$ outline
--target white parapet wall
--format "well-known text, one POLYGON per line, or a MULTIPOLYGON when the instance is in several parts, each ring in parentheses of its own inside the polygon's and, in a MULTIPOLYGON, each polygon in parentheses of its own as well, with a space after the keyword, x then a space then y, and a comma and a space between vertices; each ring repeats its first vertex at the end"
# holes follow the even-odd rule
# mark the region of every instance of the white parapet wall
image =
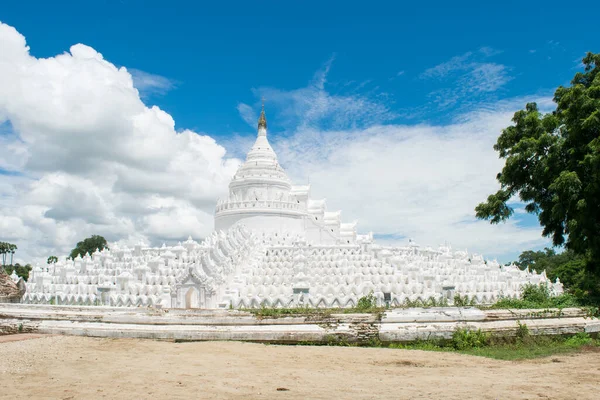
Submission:
POLYGON ((119 338, 138 338, 199 341, 206 340, 230 340, 279 343, 327 342, 334 338, 349 342, 367 342, 374 339, 384 342, 405 342, 430 339, 449 339, 457 328, 479 329, 496 335, 515 336, 519 324, 526 324, 532 335, 561 335, 585 332, 594 334, 600 332, 600 320, 588 316, 585 310, 575 308, 543 310, 482 310, 475 308, 458 308, 454 307, 395 309, 378 314, 332 314, 317 312, 294 316, 258 317, 251 313, 233 310, 199 310, 108 307, 91 307, 9 304, 0 304, 0 334, 26 332, 119 338))

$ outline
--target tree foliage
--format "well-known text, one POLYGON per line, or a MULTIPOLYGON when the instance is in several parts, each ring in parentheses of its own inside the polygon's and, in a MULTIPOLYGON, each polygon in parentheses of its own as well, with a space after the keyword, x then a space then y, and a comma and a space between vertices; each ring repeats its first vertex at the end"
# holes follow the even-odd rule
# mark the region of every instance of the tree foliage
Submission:
POLYGON ((2 265, 5 266, 7 265, 7 260, 10 255, 10 263, 12 266, 13 260, 13 256, 17 249, 17 245, 6 242, 0 242, 0 253, 2 256, 2 265))
POLYGON ((4 270, 9 276, 13 271, 17 274, 16 275, 22 278, 26 281, 28 280, 30 271, 32 270, 32 268, 30 264, 22 265, 18 263, 13 264, 15 265, 6 265, 4 266, 4 270))
POLYGON ((562 282, 567 292, 572 294, 582 303, 598 303, 598 294, 597 289, 600 285, 600 277, 592 274, 586 270, 586 257, 577 254, 571 250, 566 250, 560 253, 556 253, 553 249, 547 248, 542 251, 532 251, 530 250, 522 252, 515 264, 522 269, 528 269, 539 273, 546 271, 548 278, 554 281, 557 277, 562 282))
POLYGON ((52 264, 58 262, 58 258, 55 256, 49 256, 47 260, 47 264, 52 264))
POLYGON ((516 299, 508 297, 501 298, 491 307, 495 309, 544 309, 578 307, 585 305, 589 305, 590 301, 589 297, 578 298, 569 292, 558 295, 553 294, 550 287, 547 283, 537 285, 533 284, 525 284, 521 289, 521 298, 516 299))
POLYGON ((76 258, 79 255, 83 256, 89 253, 90 254, 94 253, 97 250, 102 250, 108 248, 106 239, 99 235, 92 235, 91 237, 87 238, 82 241, 78 242, 75 248, 71 252, 69 257, 72 259, 76 258))
POLYGON ((555 92, 554 99, 556 110, 546 114, 540 112, 536 103, 528 103, 524 110, 516 112, 512 120, 514 124, 503 130, 494 147, 506 164, 496 178, 501 186, 497 193, 491 195, 475 209, 477 217, 496 223, 509 219, 513 212, 508 202, 517 195, 525 203, 527 212, 537 214, 545 237, 551 237, 554 246, 563 246, 583 257, 586 267, 597 277, 600 273, 600 75, 600 54, 588 53, 583 60, 585 71, 576 73, 569 87, 559 87, 555 92))

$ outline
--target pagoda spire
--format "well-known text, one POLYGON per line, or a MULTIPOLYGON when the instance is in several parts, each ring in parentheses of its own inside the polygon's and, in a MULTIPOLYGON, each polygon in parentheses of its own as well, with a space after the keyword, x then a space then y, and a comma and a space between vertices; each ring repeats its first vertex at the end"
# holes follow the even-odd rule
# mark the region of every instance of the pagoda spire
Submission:
POLYGON ((262 99, 262 108, 260 116, 258 120, 258 136, 266 136, 267 124, 264 107, 264 96, 262 99))

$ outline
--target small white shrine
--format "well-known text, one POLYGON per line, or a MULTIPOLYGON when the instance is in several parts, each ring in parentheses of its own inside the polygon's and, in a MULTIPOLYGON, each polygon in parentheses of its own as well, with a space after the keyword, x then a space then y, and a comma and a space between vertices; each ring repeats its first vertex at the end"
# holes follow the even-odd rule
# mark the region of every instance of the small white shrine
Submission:
POLYGON ((150 306, 169 308, 239 308, 307 306, 314 307, 353 307, 359 298, 372 293, 380 305, 396 306, 418 301, 452 302, 455 295, 467 296, 477 303, 490 304, 502 297, 518 297, 523 284, 547 283, 556 294, 562 293, 562 283, 551 283, 545 275, 521 270, 514 265, 506 266, 449 247, 423 248, 413 242, 401 247, 386 247, 375 244, 372 235, 357 235, 356 223, 342 223, 340 211, 327 212, 325 200, 310 199, 310 186, 293 186, 267 139, 267 123, 263 107, 258 123, 258 136, 244 163, 235 174, 229 186, 229 197, 218 201, 215 211, 215 232, 199 244, 191 239, 172 247, 148 248, 139 245, 132 248, 113 247, 83 257, 35 267, 31 272, 22 302, 79 305, 150 306))

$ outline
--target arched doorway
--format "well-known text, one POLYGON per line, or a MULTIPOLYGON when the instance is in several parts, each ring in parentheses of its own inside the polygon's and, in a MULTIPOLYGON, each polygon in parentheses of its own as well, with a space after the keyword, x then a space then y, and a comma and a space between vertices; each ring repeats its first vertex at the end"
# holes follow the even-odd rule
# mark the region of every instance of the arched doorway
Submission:
POLYGON ((185 296, 185 308, 189 309, 190 308, 199 308, 199 294, 198 290, 194 287, 190 287, 187 292, 185 296))

